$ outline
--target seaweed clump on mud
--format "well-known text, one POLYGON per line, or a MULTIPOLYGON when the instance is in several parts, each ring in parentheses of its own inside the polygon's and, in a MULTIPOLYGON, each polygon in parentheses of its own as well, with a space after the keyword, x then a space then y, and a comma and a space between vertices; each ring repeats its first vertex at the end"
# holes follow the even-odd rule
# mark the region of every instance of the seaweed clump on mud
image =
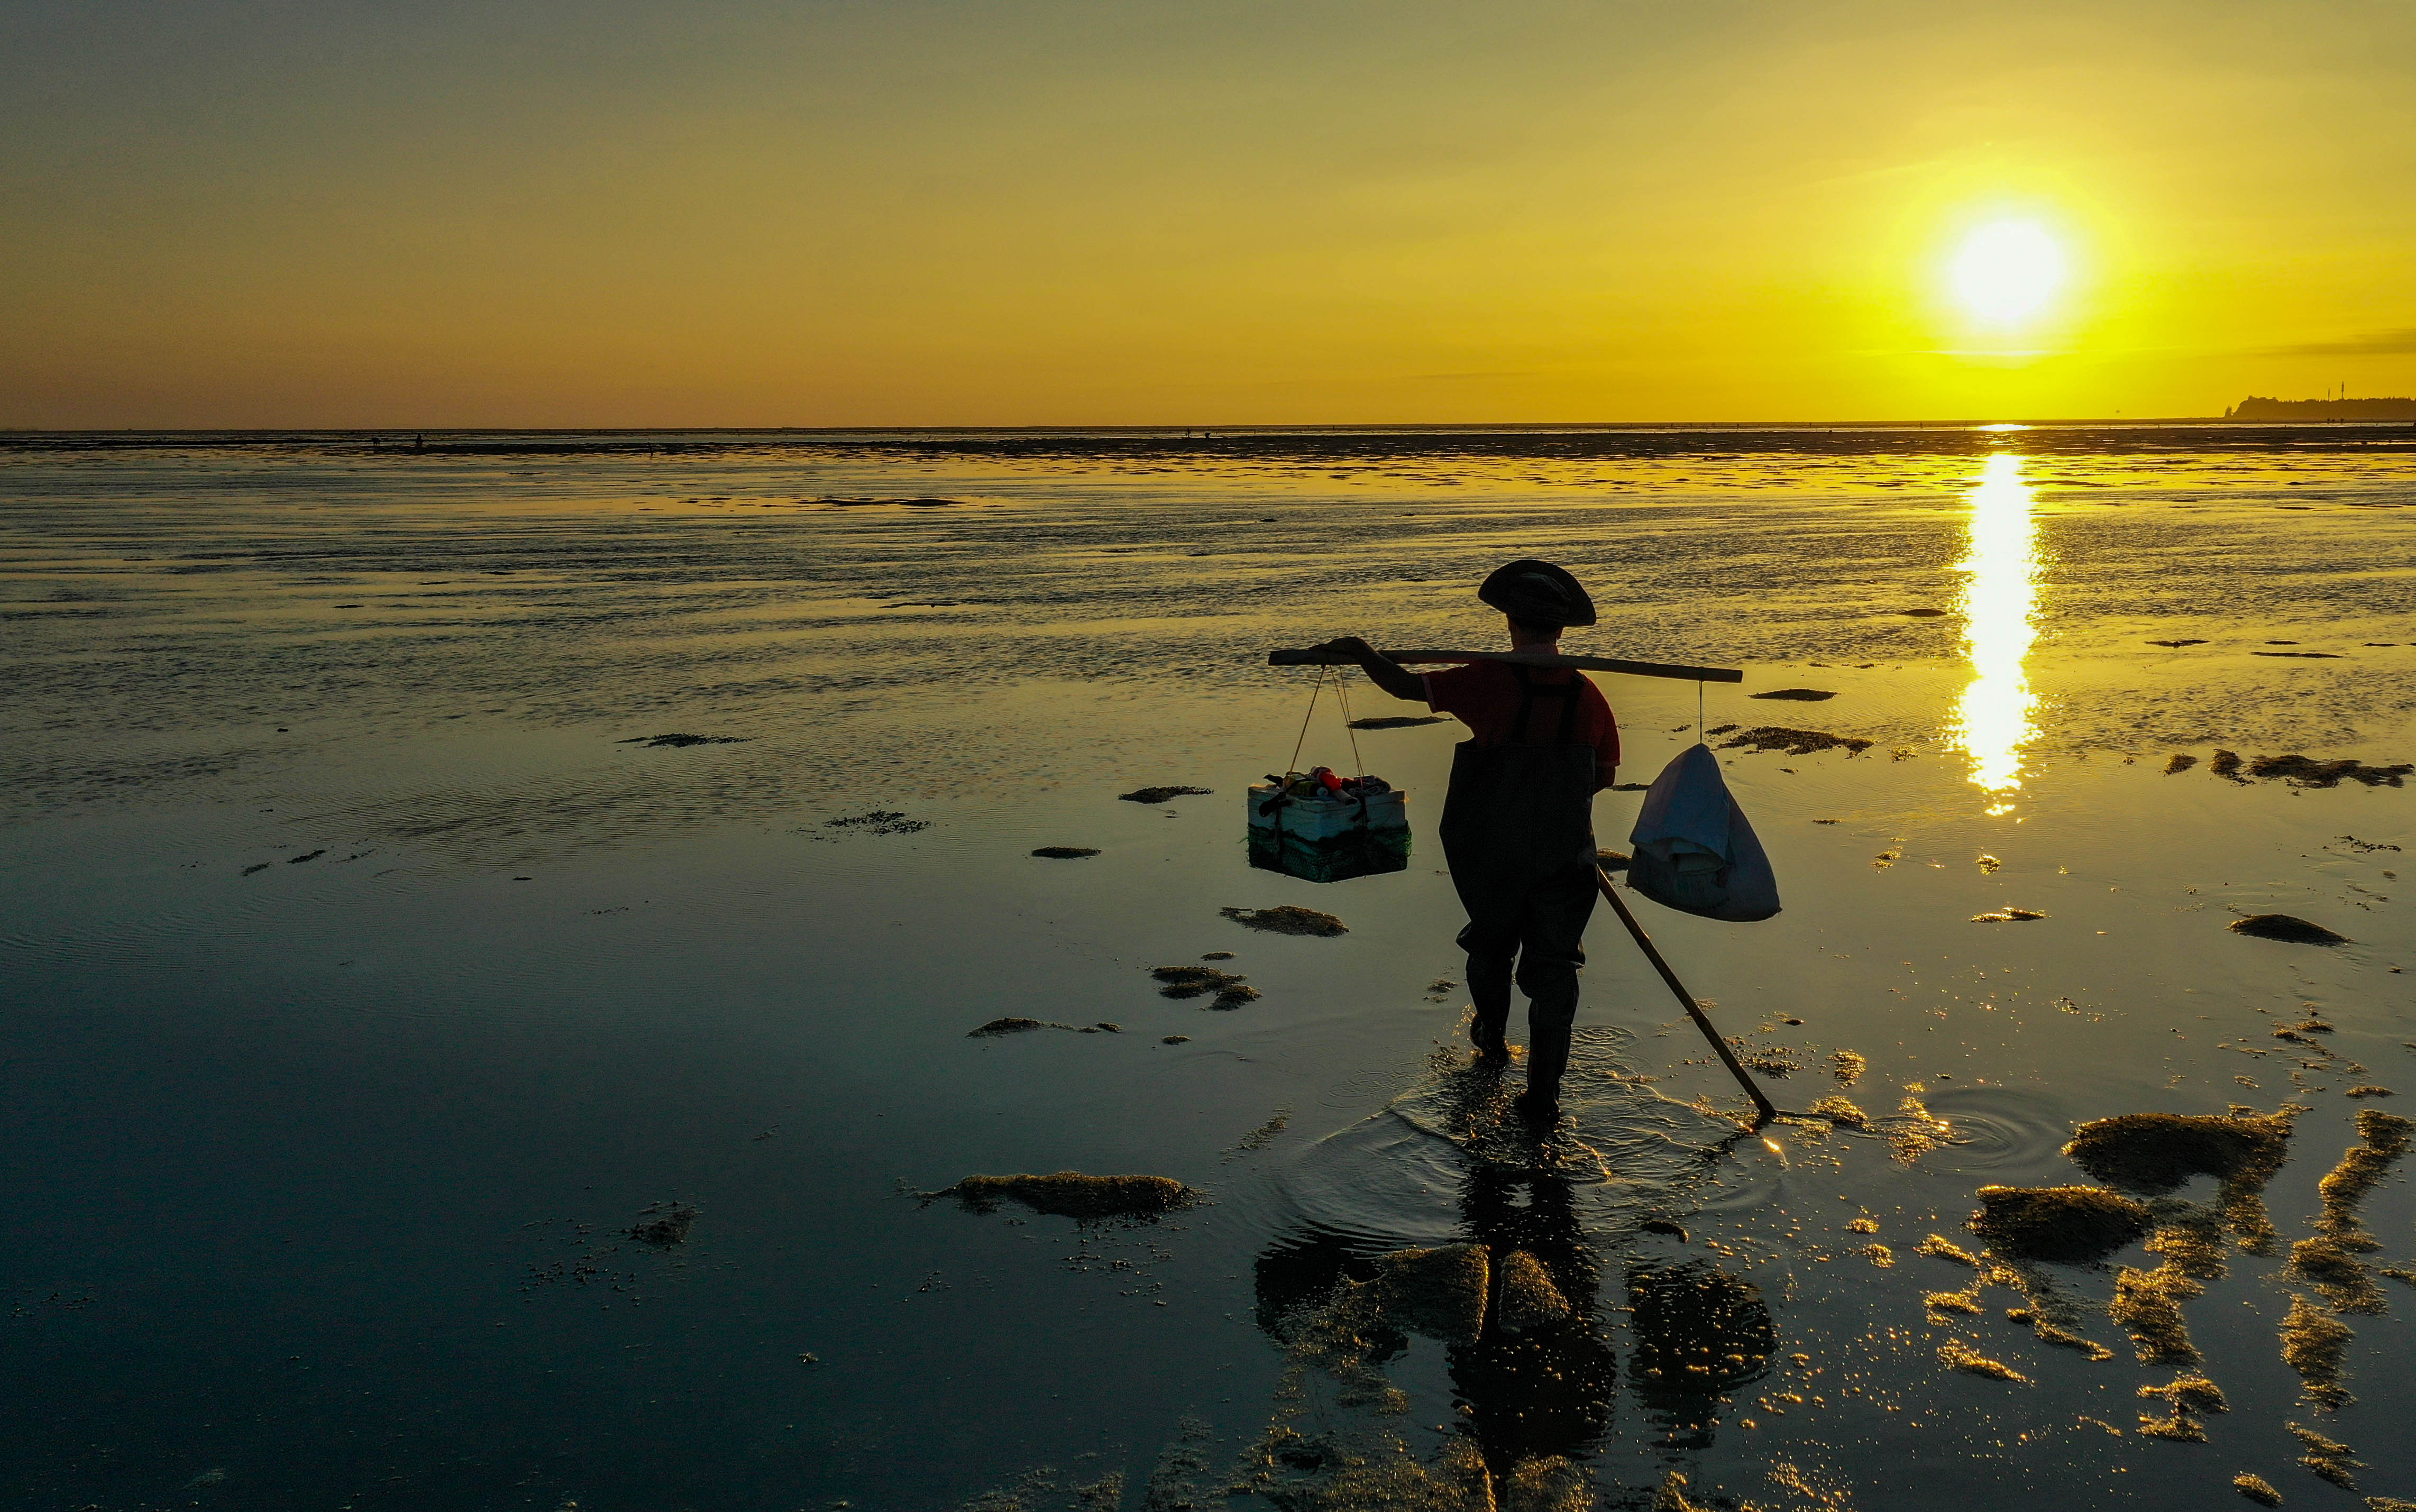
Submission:
POLYGON ((1349 720, 1350 728, 1360 730, 1386 730, 1413 727, 1447 722, 1447 716, 1399 716, 1365 718, 1349 720))
POLYGON ((694 1205, 673 1202, 655 1203, 641 1213, 639 1221, 624 1232, 627 1238, 661 1248, 669 1248, 684 1243, 696 1217, 700 1216, 702 1210, 694 1205))
POLYGON ((2348 1149, 2318 1187, 2323 1209, 2316 1223, 2318 1234, 2294 1245, 2290 1263, 2291 1272, 2315 1284, 2336 1312, 2378 1314, 2385 1310, 2385 1299, 2358 1254, 2380 1248, 2379 1243, 2363 1228, 2359 1210, 2363 1202, 2416 1139, 2416 1122, 2377 1110, 2360 1111, 2354 1122, 2362 1142, 2348 1149))
POLYGON ((1626 1291, 1632 1311, 1637 1375, 1649 1393, 1656 1388, 1694 1394, 1722 1393, 1768 1373, 1777 1342, 1775 1328, 1759 1287, 1699 1259, 1672 1264, 1634 1266, 1626 1274, 1626 1291))
POLYGON ((2171 1192, 2196 1174, 2212 1175, 2220 1184, 2219 1207, 2244 1249, 2260 1254, 2270 1250, 2275 1235, 2262 1205, 2261 1192, 2285 1161, 2295 1118, 2303 1110, 2292 1104, 2270 1115, 2237 1107, 2227 1116, 2137 1113, 2088 1122, 2078 1126, 2063 1153, 2091 1175, 2113 1186, 2152 1196, 2171 1192))
POLYGON ((1789 755, 1802 756, 1842 748, 1851 756, 1869 748, 1876 743, 1866 738, 1843 736, 1829 733, 1781 727, 1755 727, 1741 732, 1721 743, 1721 748, 1747 748, 1756 752, 1777 750, 1789 755))
POLYGON ((952 1196, 968 1211, 986 1214, 996 1211, 1002 1202, 1013 1202, 1040 1214, 1071 1217, 1079 1223, 1134 1218, 1151 1218, 1193 1205, 1206 1195, 1172 1178, 1154 1175, 1092 1175, 1067 1171, 1047 1175, 968 1176, 948 1188, 915 1194, 927 1202, 952 1196))
POLYGON ((1940 1361, 1952 1369, 2015 1383, 2031 1384, 2030 1378, 2011 1367, 1981 1354, 1967 1343, 1958 1339, 1951 1339, 1938 1349, 1940 1361))
POLYGON ((874 835, 888 836, 915 833, 930 827, 930 822, 910 819, 902 811, 872 810, 861 815, 835 818, 824 822, 826 827, 874 835))
POLYGON ((1462 1244, 1430 1248, 1412 1248, 1393 1252, 1379 1259, 1374 1296, 1387 1319, 1400 1327, 1451 1344, 1472 1344, 1484 1323, 1490 1271, 1487 1249, 1480 1244, 1462 1244))
POLYGON ((2283 1497, 2271 1484, 2254 1474, 2243 1473, 2233 1477, 2232 1486, 2242 1496, 2261 1506, 2273 1507, 2283 1505, 2283 1497))
POLYGON ((629 737, 616 743, 638 744, 648 748, 682 748, 700 745, 745 743, 752 737, 716 736, 684 733, 672 733, 650 736, 629 737))
POLYGON ((2253 778, 2280 779, 2297 787, 2333 789, 2346 779, 2369 787, 2383 786, 2401 787, 2405 777, 2416 771, 2416 764, 2371 765, 2349 759, 2324 761, 2295 754, 2257 758, 2246 768, 2253 778))
POLYGON ((1835 691, 1797 688, 1777 689, 1746 695, 1752 699, 1801 702, 1821 702, 1836 696, 1835 691))
POLYGON ((2289 1430, 2307 1451, 2298 1461, 2320 1478, 2344 1489, 2353 1492, 2358 1489, 2353 1471, 2363 1467, 2363 1462, 2355 1459, 2350 1446, 2301 1425, 2289 1424, 2289 1430))
POLYGON ((1210 967, 1184 965, 1153 967, 1151 975, 1160 985, 1160 996, 1184 1001, 1215 993, 1212 1008, 1229 1011, 1261 997, 1260 990, 1247 985, 1245 976, 1210 967))
POLYGON ((1280 905, 1262 909, 1227 907, 1219 910, 1222 916, 1256 930, 1298 936, 1333 937, 1348 932, 1348 927, 1336 915, 1294 905, 1280 905))
POLYGON ((1086 1032, 1081 1026, 1059 1022, 1039 1021, 1026 1017, 1007 1016, 991 1020, 968 1032, 967 1037, 997 1037, 1049 1029, 1079 1033, 1094 1032, 1108 1027, 1102 1023, 1086 1032))
POLYGON ((1066 859, 1086 858, 1096 855, 1101 853, 1095 848, 1052 845, 1038 848, 1029 853, 1034 858, 1066 859))
POLYGON ((2323 1408, 2337 1410, 2354 1399, 2340 1383, 2345 1372, 2345 1349, 2355 1335, 2345 1323, 2296 1294, 2279 1333, 2284 1360, 2301 1379, 2307 1397, 2323 1408))
POLYGON ((1499 1269, 1499 1317, 1502 1332, 1515 1336, 1564 1321, 1572 1312, 1570 1302, 1558 1289, 1545 1266, 1532 1253, 1518 1249, 1503 1260, 1499 1269))
POLYGON ((1976 1194, 1982 1205, 1970 1218, 1970 1227, 2003 1253, 2020 1259, 2078 1264, 2096 1263, 2148 1232, 2150 1215, 2145 1205, 2103 1188, 2078 1186, 2043 1188, 1991 1186, 1981 1187, 1976 1194))
POLYGON ((1835 1126, 1858 1129, 1867 1127, 1868 1116, 1864 1110, 1841 1094, 1829 1094, 1816 1100, 1807 1111, 1813 1115, 1826 1120, 1835 1126))
POLYGON ((1140 788, 1118 795, 1121 800, 1150 805, 1159 805, 1180 796, 1212 794, 1214 790, 1189 785, 1170 785, 1140 788))
POLYGON ((2207 1443, 2205 1426, 2180 1399, 2180 1394, 2190 1388, 2203 1385, 2215 1404, 2208 1411, 2218 1412, 2227 1410, 2221 1392, 2202 1377, 2190 1377, 2176 1381, 2163 1387, 2144 1386, 2138 1389, 2142 1397, 2164 1397, 2173 1405, 2167 1415, 2157 1416, 2142 1412, 2137 1431, 2142 1436, 2180 1443, 2207 1443))
POLYGON ((2226 928, 2231 932, 2280 942, 2329 945, 2352 943, 2347 936, 2296 916, 2279 914, 2259 914, 2236 919, 2226 928))

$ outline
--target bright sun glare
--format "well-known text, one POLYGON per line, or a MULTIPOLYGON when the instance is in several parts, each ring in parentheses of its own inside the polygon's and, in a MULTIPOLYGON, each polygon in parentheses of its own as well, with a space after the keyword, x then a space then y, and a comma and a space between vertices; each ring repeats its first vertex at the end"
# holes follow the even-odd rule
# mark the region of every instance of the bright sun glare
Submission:
POLYGON ((1950 265, 1950 280, 1955 296, 1967 310, 1985 321, 2003 325, 2017 323, 2040 312, 2064 283, 2067 271, 2063 249, 2039 224, 2025 220, 2003 220, 1984 225, 1968 234, 1956 250, 1950 265))

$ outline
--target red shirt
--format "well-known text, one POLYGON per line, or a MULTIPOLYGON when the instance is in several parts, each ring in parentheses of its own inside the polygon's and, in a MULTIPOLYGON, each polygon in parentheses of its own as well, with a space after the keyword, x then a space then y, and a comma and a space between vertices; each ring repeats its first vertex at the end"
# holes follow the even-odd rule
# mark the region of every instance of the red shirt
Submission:
MULTIPOLYGON (((1457 717, 1469 726, 1474 742, 1481 747, 1518 743, 1555 744, 1563 703, 1557 698, 1538 698, 1530 712, 1527 731, 1514 731, 1523 691, 1511 663, 1475 662, 1423 675, 1430 708, 1457 717)), ((1579 684, 1571 743, 1593 746, 1597 753, 1598 788, 1612 784, 1621 752, 1615 717, 1598 688, 1578 673, 1566 668, 1527 668, 1526 674, 1541 687, 1564 686, 1572 677, 1579 684)))

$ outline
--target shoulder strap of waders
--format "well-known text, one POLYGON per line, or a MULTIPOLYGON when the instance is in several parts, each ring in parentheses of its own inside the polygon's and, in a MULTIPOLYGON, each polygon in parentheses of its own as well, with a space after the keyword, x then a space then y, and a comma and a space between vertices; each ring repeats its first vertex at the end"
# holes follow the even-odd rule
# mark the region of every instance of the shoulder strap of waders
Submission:
POLYGON ((1529 718, 1534 700, 1539 697, 1557 700, 1561 703, 1561 715, 1554 744, 1565 745, 1574 743, 1576 717, 1579 697, 1578 675, 1573 672, 1569 683, 1562 685, 1539 684, 1533 680, 1529 668, 1514 663, 1509 666, 1521 688, 1520 702, 1513 728, 1513 744, 1528 744, 1529 718))

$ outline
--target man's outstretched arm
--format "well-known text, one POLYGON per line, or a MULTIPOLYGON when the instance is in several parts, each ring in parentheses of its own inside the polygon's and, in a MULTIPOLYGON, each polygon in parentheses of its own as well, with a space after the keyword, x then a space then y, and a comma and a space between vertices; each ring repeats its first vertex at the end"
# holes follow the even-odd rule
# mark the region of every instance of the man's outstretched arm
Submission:
POLYGON ((1425 679, 1385 658, 1362 638, 1347 636, 1329 641, 1317 649, 1354 657, 1367 676, 1376 686, 1398 699, 1424 703, 1427 697, 1425 679))

